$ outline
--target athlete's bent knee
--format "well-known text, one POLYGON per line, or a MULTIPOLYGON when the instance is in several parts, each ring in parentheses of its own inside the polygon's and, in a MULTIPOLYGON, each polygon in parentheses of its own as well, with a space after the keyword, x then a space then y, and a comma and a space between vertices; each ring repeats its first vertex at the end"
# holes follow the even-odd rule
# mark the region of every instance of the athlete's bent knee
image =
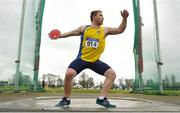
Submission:
POLYGON ((110 68, 110 69, 107 70, 104 75, 110 79, 115 80, 116 76, 116 74, 114 70, 110 68))
POLYGON ((74 69, 68 68, 66 72, 66 74, 65 79, 68 80, 72 80, 76 75, 76 71, 74 69))

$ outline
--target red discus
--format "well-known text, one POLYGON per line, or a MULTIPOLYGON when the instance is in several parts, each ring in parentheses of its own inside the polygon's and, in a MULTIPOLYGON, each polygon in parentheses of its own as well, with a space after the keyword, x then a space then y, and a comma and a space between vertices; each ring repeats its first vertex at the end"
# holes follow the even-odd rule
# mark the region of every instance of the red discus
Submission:
POLYGON ((48 34, 51 39, 56 39, 60 37, 61 33, 58 29, 54 29, 48 34))

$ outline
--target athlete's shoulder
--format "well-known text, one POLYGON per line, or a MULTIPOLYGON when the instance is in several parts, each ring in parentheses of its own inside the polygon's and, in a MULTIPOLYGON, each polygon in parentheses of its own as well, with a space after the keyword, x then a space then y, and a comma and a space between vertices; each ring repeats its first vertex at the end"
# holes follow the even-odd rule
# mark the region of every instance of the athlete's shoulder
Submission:
POLYGON ((102 27, 104 28, 104 33, 106 37, 109 33, 111 28, 109 27, 102 27))
POLYGON ((91 26, 89 25, 83 25, 81 26, 80 27, 82 32, 86 31, 84 30, 86 29, 91 26))
POLYGON ((82 25, 77 28, 82 32, 84 31, 85 25, 82 25))
POLYGON ((83 30, 89 26, 90 25, 81 25, 80 27, 82 31, 85 31, 83 30))

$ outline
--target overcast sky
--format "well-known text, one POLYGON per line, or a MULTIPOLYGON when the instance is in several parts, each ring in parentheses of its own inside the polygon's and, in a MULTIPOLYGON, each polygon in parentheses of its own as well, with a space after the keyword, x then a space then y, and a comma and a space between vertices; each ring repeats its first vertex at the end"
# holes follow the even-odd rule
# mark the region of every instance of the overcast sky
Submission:
MULTIPOLYGON (((104 17, 104 26, 115 27, 119 26, 122 19, 120 11, 126 8, 129 12, 129 16, 126 30, 123 34, 111 36, 108 36, 106 40, 106 48, 100 59, 110 65, 116 72, 118 81, 119 78, 134 78, 134 59, 133 55, 134 27, 134 22, 132 0, 46 0, 42 29, 41 49, 40 60, 40 75, 50 73, 60 75, 63 79, 66 70, 71 61, 75 59, 78 53, 80 40, 80 37, 70 37, 65 39, 51 40, 48 37, 48 33, 53 29, 58 29, 62 32, 68 31, 78 27, 81 25, 90 25, 90 11, 98 9, 102 10, 104 17)), ((179 33, 180 25, 180 16, 178 12, 180 9, 180 0, 157 0, 158 7, 158 11, 160 35, 161 49, 162 60, 164 63, 163 68, 163 75, 175 74, 180 81, 180 62, 179 64, 180 56, 180 49, 179 45, 180 39, 180 31, 179 33)), ((15 62, 17 55, 17 46, 19 35, 19 28, 22 0, 0 0, 0 42, 1 46, 0 51, 0 80, 6 80, 15 73, 15 62)), ((140 0, 141 4, 141 10, 142 20, 144 25, 142 30, 143 40, 144 75, 155 73, 156 67, 154 57, 154 21, 152 0, 140 0)), ((33 54, 33 45, 34 39, 24 38, 25 43, 23 45, 22 56, 24 63, 21 67, 24 74, 29 74, 33 76, 32 72, 34 55, 33 54)), ((28 28, 34 27, 34 18, 25 17, 31 21, 26 26, 26 36, 33 37, 33 31, 28 31, 28 28)), ((88 75, 94 78, 96 83, 104 79, 105 78, 89 70, 84 70, 88 75)), ((33 5, 26 5, 31 10, 30 14, 35 15, 33 12, 36 8, 35 0, 28 0, 33 5)))
MULTIPOLYGON (((130 14, 128 19, 127 28, 123 34, 112 36, 108 36, 106 40, 106 46, 105 50, 100 59, 107 63, 115 70, 118 78, 134 78, 135 74, 134 65, 133 49, 134 33, 134 24, 132 0, 112 0, 114 1, 106 0, 66 0, 52 0, 54 1, 47 0, 45 9, 44 14, 42 37, 41 54, 41 61, 40 74, 47 73, 51 73, 60 75, 64 76, 66 69, 71 62, 77 55, 79 47, 80 39, 79 37, 70 37, 66 39, 52 40, 48 39, 47 35, 50 30, 56 28, 63 32, 71 30, 81 25, 86 25, 90 24, 89 14, 93 10, 99 9, 103 11, 104 18, 104 26, 108 26, 113 27, 119 26, 121 20, 120 11, 124 9, 128 10, 130 14)), ((175 74, 178 80, 180 72, 176 70, 180 69, 180 63, 176 62, 180 60, 180 48, 177 46, 180 41, 179 37, 180 35, 178 31, 180 24, 176 22, 180 17, 177 11, 179 10, 180 2, 177 0, 170 1, 166 0, 157 0, 158 7, 158 11, 161 47, 162 62, 164 62, 163 71, 163 75, 175 74), (174 53, 172 50, 176 48, 178 50, 175 56, 174 53), (169 39, 171 36, 172 40, 169 39)), ((154 24, 153 5, 152 0, 141 0, 141 12, 142 20, 144 25, 142 29, 143 40, 144 66, 144 75, 149 76, 147 73, 152 77, 152 74, 156 73, 155 54, 154 50, 155 46, 154 41, 155 39, 153 38, 155 33, 154 28, 154 24)), ((89 76, 94 77, 96 81, 103 80, 103 78, 90 70, 84 70, 89 76)))

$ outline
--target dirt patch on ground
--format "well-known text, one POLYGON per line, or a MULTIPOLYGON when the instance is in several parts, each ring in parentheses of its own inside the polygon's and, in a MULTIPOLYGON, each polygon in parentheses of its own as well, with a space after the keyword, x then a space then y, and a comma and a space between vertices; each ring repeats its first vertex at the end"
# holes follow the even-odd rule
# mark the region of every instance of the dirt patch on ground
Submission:
POLYGON ((153 101, 157 101, 162 102, 175 104, 180 105, 180 96, 168 96, 156 95, 152 95, 138 94, 123 94, 119 96, 125 97, 129 97, 132 98, 130 97, 136 98, 149 100, 153 101))

